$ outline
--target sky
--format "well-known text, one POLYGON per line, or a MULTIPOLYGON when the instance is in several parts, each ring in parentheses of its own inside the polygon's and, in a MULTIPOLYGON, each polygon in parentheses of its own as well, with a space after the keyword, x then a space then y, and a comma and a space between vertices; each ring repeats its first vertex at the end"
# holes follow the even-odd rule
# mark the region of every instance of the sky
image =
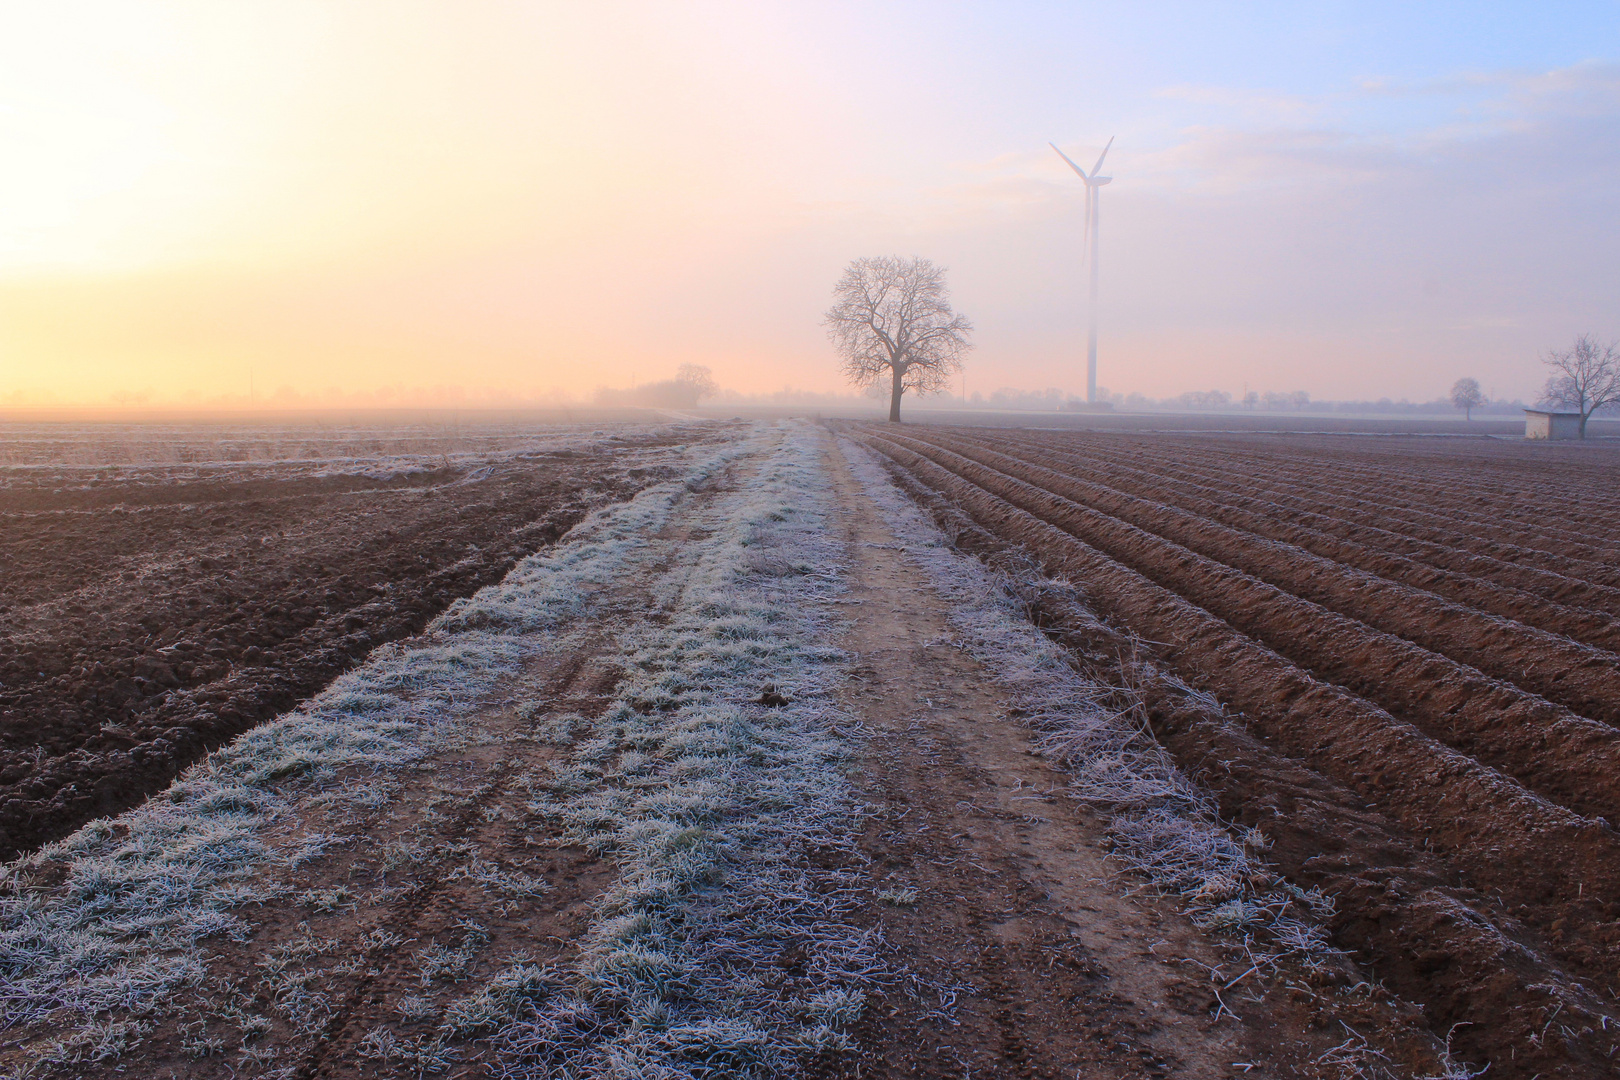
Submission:
POLYGON ((1316 399, 1437 398, 1471 375, 1494 397, 1534 399, 1545 374, 1536 357, 1581 333, 1620 338, 1620 4, 1264 3, 571 3, 417 2, 41 3, 0 0, 0 404, 324 402, 398 404, 542 401, 669 377, 681 363, 707 364, 722 386, 744 392, 846 390, 820 320, 841 269, 858 255, 922 255, 948 268, 953 300, 977 325, 965 387, 1085 390, 1082 187, 1047 141, 1089 165, 1111 136, 1101 214, 1099 383, 1119 393, 1308 391, 1316 399))

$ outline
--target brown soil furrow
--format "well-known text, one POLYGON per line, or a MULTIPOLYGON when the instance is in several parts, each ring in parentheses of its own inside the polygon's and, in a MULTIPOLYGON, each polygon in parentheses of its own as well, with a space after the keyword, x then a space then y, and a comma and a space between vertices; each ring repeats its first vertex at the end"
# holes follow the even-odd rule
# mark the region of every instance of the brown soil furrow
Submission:
POLYGON ((1390 530, 1303 508, 1308 499, 1254 496, 1255 488, 1228 474, 1202 483, 1122 463, 1093 446, 1008 437, 989 445, 1022 446, 1038 449, 1075 466, 1107 472, 1126 484, 1141 483, 1176 492, 1175 504, 1257 533, 1298 544, 1317 553, 1559 633, 1614 651, 1620 644, 1620 632, 1611 616, 1620 615, 1620 590, 1450 547, 1390 530))
MULTIPOLYGON (((1613 567, 1599 561, 1510 542, 1486 523, 1468 531, 1459 527, 1459 516, 1383 507, 1355 495, 1336 497, 1328 487, 1305 478, 1291 484, 1263 477, 1253 482, 1253 490, 1267 498, 1330 516, 1356 525, 1381 524, 1398 527, 1402 534, 1513 566, 1521 566, 1592 584, 1610 591, 1620 591, 1620 575, 1613 567)), ((1207 482, 1220 483, 1231 479, 1231 474, 1166 464, 1166 470, 1203 477, 1207 482)))
POLYGON ((930 434, 925 441, 955 449, 982 464, 1027 481, 1167 539, 1367 625, 1412 642, 1596 720, 1620 725, 1620 660, 1613 653, 1458 604, 1423 590, 1337 563, 1292 544, 1263 538, 1149 499, 1145 499, 966 442, 930 434))
MULTIPOLYGON (((1319 498, 1331 499, 1336 507, 1354 519, 1402 522, 1403 526, 1432 527, 1455 532, 1459 525, 1470 527, 1471 531, 1456 533, 1484 545, 1479 550, 1502 557, 1530 559, 1547 568, 1620 588, 1620 569, 1614 565, 1618 557, 1607 537, 1588 537, 1583 542, 1575 534, 1506 526, 1488 510, 1478 512, 1466 505, 1466 497, 1454 492, 1437 494, 1418 505, 1387 500, 1377 477, 1369 477, 1364 488, 1342 486, 1317 472, 1278 470, 1268 461, 1258 469, 1242 473, 1271 490, 1290 491, 1307 490, 1319 498), (1444 507, 1442 514, 1428 508, 1444 507)), ((1185 457, 1161 458, 1168 470, 1185 471, 1191 468, 1185 457)), ((1221 471, 1214 464, 1204 467, 1221 471)), ((1155 456, 1166 452, 1160 447, 1155 456)))
MULTIPOLYGON (((1580 534, 1595 539, 1599 546, 1613 546, 1609 538, 1620 523, 1620 505, 1605 493, 1608 483, 1601 469, 1588 472, 1585 483, 1557 483, 1539 463, 1511 462, 1525 468, 1526 475, 1508 480, 1501 478, 1509 461, 1497 460, 1485 471, 1473 462, 1461 468, 1451 454, 1430 454, 1408 464, 1389 456, 1380 462, 1368 462, 1349 473, 1335 468, 1335 474, 1358 483, 1389 481, 1393 486, 1390 493, 1402 493, 1413 506, 1429 505, 1438 497, 1454 502, 1463 491, 1474 506, 1490 506, 1492 514, 1524 527, 1544 530, 1549 514, 1570 522, 1580 534)), ((1309 458, 1291 456, 1288 465, 1296 469, 1308 462, 1309 458)))
MULTIPOLYGON (((1458 1024, 1454 1046, 1462 1061, 1509 1063, 1502 1075, 1552 1075, 1566 1055, 1533 1039, 1556 1010, 1573 1008, 1589 1017, 1601 1012, 1602 1004, 1570 988, 1567 975, 1549 967, 1537 950, 1503 934, 1496 922, 1512 925, 1493 899, 1455 886, 1456 874, 1397 823, 1365 805, 1357 794, 1276 750, 1145 662, 1128 665, 1125 675, 1142 692, 1155 734, 1182 766, 1218 798, 1223 818, 1264 831, 1271 843, 1263 859, 1292 882, 1324 890, 1339 902, 1331 924, 1335 940, 1403 998, 1423 1003, 1430 1029, 1442 1038, 1458 1024)), ((1036 600, 1036 615, 1047 633, 1063 643, 1086 672, 1104 683, 1120 678, 1120 658, 1139 655, 1144 645, 1057 594, 1046 593, 1036 600)), ((1018 574, 1018 551, 889 459, 896 480, 928 508, 957 546, 1018 574)), ((1606 1046, 1581 1051, 1589 1067, 1598 1065, 1606 1046)))
POLYGON ((1490 506, 1490 514, 1543 532, 1549 515, 1565 520, 1602 547, 1611 547, 1619 505, 1607 494, 1608 478, 1604 468, 1584 469, 1584 483, 1559 483, 1559 474, 1575 471, 1568 461, 1550 475, 1543 462, 1512 456, 1461 457, 1453 451, 1422 451, 1421 443, 1402 442, 1400 451, 1368 455, 1347 453, 1342 446, 1303 452, 1269 439, 1257 453, 1240 453, 1229 441, 1211 444, 1211 440, 1181 441, 1183 451, 1213 449, 1232 460, 1268 467, 1296 479, 1304 477, 1329 481, 1359 492, 1373 484, 1385 499, 1401 495, 1406 506, 1427 507, 1439 499, 1452 504, 1466 499, 1465 511, 1477 506, 1490 506), (1507 480, 1504 475, 1515 470, 1524 474, 1507 480))
MULTIPOLYGON (((1611 828, 1540 800, 1501 775, 1338 686, 1319 681, 1207 611, 1059 529, 1089 512, 1060 497, 957 456, 949 469, 890 440, 866 436, 960 502, 993 531, 1032 545, 1051 568, 1072 578, 1099 605, 1154 641, 1172 642, 1168 662, 1243 711, 1262 734, 1352 788, 1431 843, 1482 889, 1498 891, 1506 903, 1531 905, 1537 921, 1548 927, 1560 917, 1595 931, 1602 911, 1582 905, 1585 896, 1620 896, 1620 848, 1611 828)), ((1588 955, 1578 951, 1575 957, 1599 967, 1620 954, 1607 942, 1588 955)))
MULTIPOLYGON (((1231 568, 1234 559, 1219 560, 1116 518, 1078 503, 1063 525, 1081 539, 1222 618, 1307 670, 1349 689, 1420 726, 1427 733, 1513 776, 1536 792, 1578 812, 1620 820, 1620 731, 1577 715, 1392 634, 1381 632, 1250 575, 1254 567, 1231 568)), ((1002 473, 1068 498, 1062 479, 1011 462, 1002 473)), ((925 443, 895 438, 926 454, 925 443)), ((949 469, 955 463, 935 460, 949 469)))
MULTIPOLYGON (((1181 446, 1130 441, 1131 457, 1160 464, 1169 472, 1197 474, 1217 478, 1242 477, 1269 490, 1284 493, 1306 490, 1355 515, 1448 527, 1462 523, 1475 527, 1462 535, 1497 534, 1500 542, 1543 558, 1589 563, 1615 575, 1613 547, 1604 536, 1595 536, 1596 544, 1571 544, 1568 534, 1536 528, 1530 536, 1500 523, 1471 492, 1464 481, 1457 488, 1424 499, 1405 501, 1387 496, 1384 483, 1376 474, 1366 476, 1358 485, 1335 482, 1331 458, 1324 457, 1317 470, 1285 467, 1268 454, 1239 455, 1209 441, 1181 446), (1436 506, 1445 508, 1444 514, 1433 513, 1436 506)), ((1563 515, 1549 509, 1548 517, 1563 520, 1563 515)), ((1052 444, 1063 444, 1072 440, 1054 437, 1052 444)))

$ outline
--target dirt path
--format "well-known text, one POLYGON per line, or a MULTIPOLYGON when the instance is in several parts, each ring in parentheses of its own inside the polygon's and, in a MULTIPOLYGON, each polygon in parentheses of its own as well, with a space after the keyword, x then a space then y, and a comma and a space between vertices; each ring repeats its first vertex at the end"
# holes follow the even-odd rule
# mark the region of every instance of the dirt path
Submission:
MULTIPOLYGON (((0 954, 30 958, 0 975, 11 1038, 0 1046, 0 1076, 299 1077, 616 1075, 756 1079, 809 1072, 825 1077, 1369 1077, 1434 1075, 1430 1059, 1402 1054, 1415 1019, 1330 953, 1314 952, 1309 967, 1265 957, 1259 938, 1219 937, 1130 875, 1107 855, 1109 821, 1074 798, 1073 778, 1041 756, 1006 684, 1003 659, 963 633, 964 598, 919 551, 910 505, 844 456, 825 429, 792 423, 696 455, 687 474, 600 514, 403 645, 385 649, 296 712, 236 740, 149 804, 12 865, 0 879, 0 954)), ((1239 854, 1236 886, 1198 909, 1269 888, 1239 854)), ((998 606, 996 619, 1050 650, 1016 612, 998 606)), ((979 564, 937 547, 952 568, 979 564)))
POLYGON ((859 1032, 865 1047, 853 1076, 1170 1076, 1299 1075, 1326 1047, 1306 1019, 1255 1001, 1241 985, 1223 995, 1242 1023, 1219 1006, 1208 972, 1230 969, 1230 960, 1168 903, 1140 894, 1105 859, 1101 823, 1062 795, 1068 778, 1043 763, 984 666, 953 645, 947 608, 921 571, 911 563, 839 454, 827 457, 841 496, 850 560, 851 629, 844 645, 858 657, 848 705, 871 729, 863 793, 876 810, 862 845, 874 864, 874 887, 895 898, 880 919, 885 936, 919 978, 911 993, 890 994, 859 1032))

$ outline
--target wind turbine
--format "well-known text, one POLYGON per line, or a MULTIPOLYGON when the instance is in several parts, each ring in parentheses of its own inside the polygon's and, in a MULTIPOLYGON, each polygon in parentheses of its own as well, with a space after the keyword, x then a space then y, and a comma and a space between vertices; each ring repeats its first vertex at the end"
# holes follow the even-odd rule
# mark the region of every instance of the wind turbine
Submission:
POLYGON ((1089 257, 1090 272, 1089 289, 1090 296, 1089 315, 1087 384, 1087 402, 1096 404, 1098 277, 1099 188, 1111 182, 1111 177, 1099 176, 1100 169, 1113 140, 1112 136, 1089 174, 1052 143, 1048 143, 1086 184, 1085 228, 1089 257))

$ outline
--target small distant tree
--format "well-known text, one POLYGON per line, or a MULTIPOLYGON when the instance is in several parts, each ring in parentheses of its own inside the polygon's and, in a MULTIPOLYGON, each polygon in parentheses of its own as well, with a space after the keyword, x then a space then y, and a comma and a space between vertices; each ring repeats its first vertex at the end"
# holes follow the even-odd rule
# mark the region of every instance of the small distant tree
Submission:
POLYGON ((953 311, 947 297, 944 269, 923 258, 890 257, 862 257, 851 262, 834 289, 835 305, 826 312, 823 321, 844 362, 844 373, 856 386, 875 390, 887 379, 890 399, 889 422, 900 423, 901 398, 908 390, 923 394, 944 391, 961 367, 960 358, 970 347, 971 322, 953 311))
POLYGON ((706 366, 687 363, 678 367, 675 381, 691 387, 696 401, 714 397, 718 392, 718 387, 713 377, 711 369, 706 366))
POLYGON ((1485 404, 1487 399, 1477 380, 1471 377, 1464 377, 1456 381, 1451 390, 1450 399, 1455 408, 1465 409, 1465 419, 1471 421, 1471 409, 1485 404))
POLYGON ((1553 370, 1544 387, 1543 399, 1546 403, 1579 412, 1579 435, 1584 439, 1587 422, 1592 413, 1606 406, 1620 401, 1620 356, 1614 342, 1602 346, 1590 335, 1580 335, 1569 350, 1550 352, 1541 361, 1553 370))

